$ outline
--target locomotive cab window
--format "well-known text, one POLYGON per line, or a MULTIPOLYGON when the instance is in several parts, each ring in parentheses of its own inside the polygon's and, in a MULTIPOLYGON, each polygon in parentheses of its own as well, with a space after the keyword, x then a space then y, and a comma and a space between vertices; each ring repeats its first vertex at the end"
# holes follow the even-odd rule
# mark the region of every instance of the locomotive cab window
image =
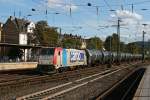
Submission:
POLYGON ((54 53, 54 48, 42 48, 41 53, 41 55, 53 55, 54 53))
POLYGON ((58 53, 59 57, 60 55, 60 50, 58 53))

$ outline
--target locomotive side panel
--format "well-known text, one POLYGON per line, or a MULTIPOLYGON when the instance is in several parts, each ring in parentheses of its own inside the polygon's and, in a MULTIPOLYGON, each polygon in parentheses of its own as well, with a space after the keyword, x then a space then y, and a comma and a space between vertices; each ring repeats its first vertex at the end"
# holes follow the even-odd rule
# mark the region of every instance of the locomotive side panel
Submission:
POLYGON ((86 54, 84 50, 71 49, 67 49, 67 66, 82 66, 87 65, 87 59, 86 54))
POLYGON ((53 60, 55 49, 56 48, 43 48, 41 51, 39 58, 39 60, 38 64, 41 65, 53 65, 53 60))

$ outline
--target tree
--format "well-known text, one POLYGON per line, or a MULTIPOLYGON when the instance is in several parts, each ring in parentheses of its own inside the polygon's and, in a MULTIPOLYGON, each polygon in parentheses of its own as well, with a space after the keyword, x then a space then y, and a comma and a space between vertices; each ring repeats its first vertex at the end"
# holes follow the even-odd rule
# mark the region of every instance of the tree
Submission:
POLYGON ((46 21, 40 21, 36 23, 35 28, 35 32, 37 35, 41 43, 45 42, 42 40, 44 40, 43 37, 43 33, 45 29, 48 25, 46 21))
POLYGON ((104 43, 104 46, 107 51, 110 51, 111 48, 111 51, 115 51, 116 52, 118 48, 119 44, 120 46, 120 50, 121 52, 125 52, 126 45, 124 44, 125 43, 120 41, 119 43, 119 38, 117 34, 113 33, 113 35, 111 36, 106 37, 106 39, 104 43), (110 46, 111 46, 111 47, 110 48, 110 46))
POLYGON ((112 36, 108 36, 105 41, 104 44, 104 46, 107 51, 111 51, 112 47, 112 36))
POLYGON ((117 34, 113 33, 112 38, 112 51, 117 51, 118 47, 118 44, 120 44, 119 41, 119 36, 117 34))
POLYGON ((120 42, 120 51, 122 52, 126 52, 126 44, 124 42, 120 42))
POLYGON ((93 37, 87 40, 87 48, 90 49, 97 49, 101 50, 103 46, 103 44, 102 40, 98 37, 94 36, 96 37, 93 37))
POLYGON ((58 34, 56 29, 51 27, 48 28, 47 27, 43 33, 43 38, 44 44, 46 44, 56 46, 58 41, 58 34))
POLYGON ((111 36, 106 37, 106 39, 104 43, 104 46, 106 50, 110 51, 110 48, 111 48, 111 51, 117 51, 118 46, 119 42, 119 38, 117 34, 113 33, 113 35, 111 36), (110 46, 111 46, 111 47, 110 47, 110 46))
POLYGON ((63 47, 66 48, 78 48, 78 50, 81 46, 81 41, 79 39, 67 38, 63 38, 62 43, 63 47))
POLYGON ((137 43, 128 43, 126 47, 126 51, 133 54, 138 54, 140 49, 136 44, 137 43))
POLYGON ((57 28, 53 27, 50 27, 46 21, 40 21, 38 22, 37 22, 35 30, 35 32, 37 35, 39 39, 41 44, 51 46, 56 46, 58 41, 58 35, 57 28))

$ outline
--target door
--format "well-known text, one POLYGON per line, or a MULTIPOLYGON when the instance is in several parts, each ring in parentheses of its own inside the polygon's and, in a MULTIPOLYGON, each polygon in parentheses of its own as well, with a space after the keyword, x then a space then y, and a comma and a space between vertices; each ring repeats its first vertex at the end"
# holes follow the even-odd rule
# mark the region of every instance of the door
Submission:
POLYGON ((56 48, 55 55, 55 61, 56 59, 55 66, 57 70, 59 68, 62 67, 62 48, 56 48))

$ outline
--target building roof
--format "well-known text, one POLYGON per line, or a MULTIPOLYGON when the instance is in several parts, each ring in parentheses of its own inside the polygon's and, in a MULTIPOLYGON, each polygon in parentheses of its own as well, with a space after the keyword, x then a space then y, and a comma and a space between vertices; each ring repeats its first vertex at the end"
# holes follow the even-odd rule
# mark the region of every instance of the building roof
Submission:
POLYGON ((10 16, 10 18, 9 18, 14 24, 18 30, 19 32, 26 31, 27 26, 30 24, 30 21, 23 19, 18 18, 10 16))

